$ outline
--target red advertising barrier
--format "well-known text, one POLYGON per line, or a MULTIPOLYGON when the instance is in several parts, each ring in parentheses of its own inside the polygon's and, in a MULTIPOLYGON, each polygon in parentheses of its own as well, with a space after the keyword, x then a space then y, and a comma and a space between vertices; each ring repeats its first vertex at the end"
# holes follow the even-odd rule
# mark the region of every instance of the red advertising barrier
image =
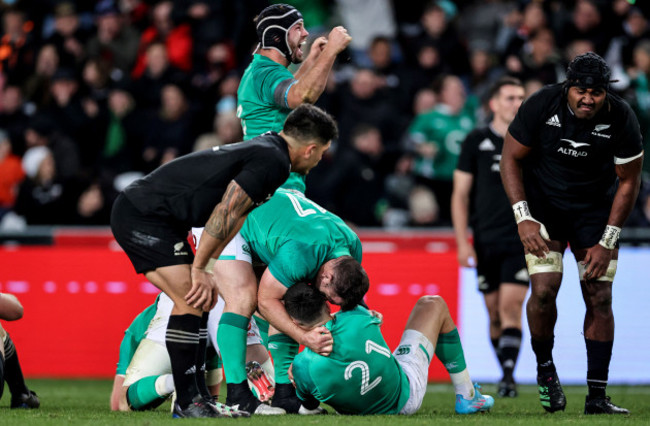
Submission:
MULTIPOLYGON (((84 236, 66 236, 55 239, 57 245, 44 247, 17 247, 0 249, 0 292, 15 293, 25 308, 24 318, 15 322, 2 322, 16 344, 25 374, 29 376, 48 377, 108 377, 113 376, 123 333, 137 313, 153 302, 158 291, 140 275, 136 275, 127 257, 107 234, 94 239, 84 236)), ((364 255, 363 264, 369 274, 371 285, 367 298, 368 306, 384 314, 383 334, 391 348, 396 348, 411 309, 420 296, 427 294, 441 294, 447 302, 453 317, 457 319, 458 287, 458 269, 453 248, 449 241, 433 241, 429 238, 405 238, 370 234, 364 238, 364 255)), ((436 380, 447 380, 448 376, 439 362, 433 361, 429 379, 436 380)))

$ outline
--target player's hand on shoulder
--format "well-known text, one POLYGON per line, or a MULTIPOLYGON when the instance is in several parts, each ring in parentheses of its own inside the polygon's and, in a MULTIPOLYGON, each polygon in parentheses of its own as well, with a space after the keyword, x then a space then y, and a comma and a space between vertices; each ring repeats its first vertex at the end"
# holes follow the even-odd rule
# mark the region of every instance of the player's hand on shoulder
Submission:
POLYGON ((588 249, 584 259, 582 262, 586 267, 584 277, 580 277, 581 280, 592 281, 597 279, 605 275, 613 256, 613 250, 608 249, 598 244, 588 249))
POLYGON ((339 53, 345 49, 351 41, 352 39, 345 28, 342 26, 337 26, 331 30, 328 36, 328 40, 327 47, 333 49, 335 53, 339 53))
POLYGON ((370 315, 376 318, 380 321, 380 325, 383 324, 383 314, 375 310, 369 310, 370 315))
POLYGON ((329 330, 324 325, 313 329, 307 332, 303 336, 303 340, 301 343, 316 353, 327 357, 332 351, 333 347, 333 339, 329 330))
POLYGON ((549 251, 549 249, 544 239, 548 240, 548 234, 543 226, 540 222, 532 220, 524 220, 518 224, 518 230, 520 238, 525 249, 526 253, 530 253, 543 259, 549 251))
POLYGON ((186 302, 191 306, 197 309, 201 309, 206 312, 212 308, 216 302, 216 297, 213 296, 216 294, 216 282, 212 274, 204 269, 192 267, 191 271, 192 287, 185 297, 186 302))

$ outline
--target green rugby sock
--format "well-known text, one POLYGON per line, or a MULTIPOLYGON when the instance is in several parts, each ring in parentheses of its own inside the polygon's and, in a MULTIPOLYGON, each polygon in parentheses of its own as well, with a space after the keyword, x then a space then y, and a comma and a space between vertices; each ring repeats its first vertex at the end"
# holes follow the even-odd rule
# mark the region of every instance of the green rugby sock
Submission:
POLYGON ((161 376, 150 376, 139 380, 128 387, 127 394, 127 399, 131 408, 135 411, 141 411, 155 408, 164 402, 168 395, 159 395, 156 389, 156 380, 161 376))
POLYGON ((276 384, 289 384, 291 383, 288 376, 288 370, 299 350, 299 344, 288 336, 284 334, 277 334, 269 337, 269 348, 273 360, 275 371, 275 380, 276 384))
POLYGON ((445 367, 449 374, 455 389, 455 393, 461 395, 468 400, 474 397, 474 389, 467 369, 462 346, 459 334, 456 327, 451 332, 438 335, 437 346, 436 344, 435 353, 445 367))
POLYGON ((225 312, 220 319, 217 337, 218 345, 221 351, 224 373, 228 383, 240 383, 247 380, 247 376, 245 368, 246 361, 247 337, 247 332, 249 319, 244 316, 235 313, 225 312))

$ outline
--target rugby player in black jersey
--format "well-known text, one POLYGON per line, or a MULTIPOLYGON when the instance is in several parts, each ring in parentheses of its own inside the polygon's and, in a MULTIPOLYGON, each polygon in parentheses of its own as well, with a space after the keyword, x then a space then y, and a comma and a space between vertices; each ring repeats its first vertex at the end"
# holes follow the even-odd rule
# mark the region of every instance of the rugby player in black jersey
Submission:
POLYGON ((232 144, 194 153, 175 159, 128 186, 115 202, 111 217, 111 226, 115 237, 130 259, 137 273, 144 273, 147 279, 171 298, 175 302, 166 333, 166 344, 170 357, 177 398, 174 408, 174 417, 216 417, 233 413, 227 408, 212 401, 204 380, 204 367, 208 312, 216 302, 217 285, 205 267, 211 257, 218 257, 223 248, 239 230, 249 212, 270 198, 276 189, 288 178, 290 171, 306 173, 317 164, 337 133, 336 123, 328 114, 316 107, 308 104, 297 108, 288 116, 281 133, 269 132, 244 143, 232 144), (187 239, 190 227, 205 227, 198 251, 194 257, 187 239))
POLYGON ((638 195, 643 154, 642 139, 637 119, 628 104, 609 90, 611 70, 600 56, 590 52, 577 57, 568 65, 566 82, 545 87, 534 94, 522 105, 506 136, 501 163, 502 180, 513 208, 521 240, 524 245, 532 289, 527 308, 532 347, 536 355, 541 404, 546 410, 552 412, 565 409, 566 402, 553 361, 554 328, 557 317, 556 299, 562 277, 562 257, 568 243, 578 263, 581 288, 586 309, 584 329, 588 366, 587 377, 588 391, 584 412, 588 414, 629 414, 627 410, 616 405, 605 395, 614 336, 614 320, 612 308, 612 285, 618 257, 618 237, 638 195))
POLYGON ((516 397, 517 392, 513 374, 519 353, 522 335, 521 314, 529 282, 523 247, 517 233, 517 228, 510 215, 510 206, 501 181, 499 166, 505 133, 524 99, 524 86, 519 80, 509 77, 498 79, 491 89, 489 104, 493 117, 488 126, 472 131, 463 142, 457 168, 454 172, 451 211, 458 249, 458 261, 463 266, 477 268, 479 290, 483 293, 489 317, 489 334, 504 375, 498 385, 498 395, 505 397, 516 397), (468 221, 473 231, 473 247, 469 240, 468 221))

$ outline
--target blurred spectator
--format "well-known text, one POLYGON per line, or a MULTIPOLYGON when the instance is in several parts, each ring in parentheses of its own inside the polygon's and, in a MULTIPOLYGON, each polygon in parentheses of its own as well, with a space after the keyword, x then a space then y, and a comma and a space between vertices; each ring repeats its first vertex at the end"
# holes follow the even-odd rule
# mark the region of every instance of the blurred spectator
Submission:
POLYGON ((25 79, 24 88, 25 98, 30 102, 34 103, 37 108, 41 108, 47 104, 50 100, 50 83, 52 78, 59 66, 60 61, 59 56, 54 45, 50 44, 46 44, 39 49, 34 72, 25 79))
POLYGON ((26 128, 24 135, 27 149, 35 147, 47 147, 52 154, 54 158, 57 169, 57 175, 65 179, 76 176, 80 168, 80 162, 78 149, 75 143, 67 137, 56 131, 56 126, 52 119, 42 114, 38 114, 31 118, 26 128))
POLYGON ((211 148, 217 146, 238 142, 243 140, 243 136, 240 121, 232 110, 221 114, 216 114, 214 120, 214 127, 213 132, 201 135, 196 141, 193 148, 193 151, 198 151, 211 148))
POLYGON ((572 40, 579 39, 586 39, 592 41, 596 48, 596 53, 603 55, 607 49, 611 35, 603 24, 601 12, 595 0, 577 0, 574 7, 571 20, 561 29, 558 38, 558 45, 562 48, 566 47, 572 40))
POLYGON ((514 10, 505 17, 501 28, 497 37, 496 44, 497 52, 502 55, 503 61, 506 65, 512 56, 516 56, 528 40, 531 34, 543 28, 547 28, 547 19, 541 3, 532 1, 524 6, 522 11, 514 10))
POLYGON ((14 205, 16 197, 18 185, 23 179, 25 175, 22 168, 20 158, 12 153, 12 148, 8 133, 4 130, 0 130, 0 220, 4 214, 12 209, 14 205))
POLYGON ((392 40, 396 35, 396 23, 395 25, 392 3, 388 0, 336 0, 338 11, 343 25, 353 37, 351 42, 349 48, 353 56, 353 60, 358 66, 365 67, 371 67, 372 65, 367 55, 367 51, 373 39, 377 36, 382 36, 392 40))
POLYGON ((12 85, 6 85, 3 90, 1 95, 2 107, 0 114, 0 128, 4 129, 8 132, 12 145, 14 154, 21 156, 25 150, 25 145, 24 134, 29 118, 24 111, 23 99, 21 91, 19 87, 12 85))
POLYGON ((450 221, 450 200, 452 189, 453 172, 456 166, 460 149, 460 145, 468 133, 473 129, 475 122, 476 99, 472 98, 468 99, 461 81, 458 77, 451 75, 443 75, 436 80, 433 87, 439 102, 433 110, 416 116, 409 128, 409 139, 416 154, 416 158, 413 166, 413 172, 421 183, 429 187, 433 192, 440 206, 440 220, 446 223, 450 221))
POLYGON ((304 20, 304 26, 309 33, 319 35, 328 31, 327 28, 331 12, 332 0, 272 0, 271 3, 284 3, 289 4, 300 10, 304 20))
POLYGON ((54 11, 54 33, 45 41, 49 44, 54 45, 60 58, 62 66, 69 67, 73 67, 81 62, 85 54, 84 47, 90 36, 90 32, 80 26, 80 20, 73 2, 64 1, 56 5, 54 11))
POLYGON ((110 79, 108 65, 102 60, 97 58, 87 60, 82 69, 82 77, 83 87, 81 90, 88 98, 98 103, 98 105, 105 106, 108 95, 110 79))
POLYGON ((179 156, 190 152, 194 138, 192 120, 185 95, 178 86, 170 84, 163 87, 161 94, 161 108, 150 121, 146 135, 142 157, 145 163, 146 172, 150 172, 157 167, 170 161, 179 156))
POLYGON ((138 50, 139 34, 133 27, 127 25, 117 6, 113 0, 99 0, 95 8, 95 13, 97 28, 97 34, 86 43, 86 54, 92 58, 101 58, 109 64, 112 78, 118 80, 129 74, 135 62, 138 50))
POLYGON ((437 98, 435 92, 429 88, 425 88, 418 91, 414 99, 412 108, 414 115, 418 115, 427 112, 431 111, 435 106, 437 102, 437 98))
POLYGON ((459 28, 465 39, 468 47, 471 52, 477 50, 491 52, 496 52, 497 48, 496 44, 497 38, 503 22, 506 17, 517 10, 516 2, 512 1, 490 0, 485 1, 470 2, 464 10, 460 17, 459 24, 459 28))
POLYGON ((57 175, 54 157, 49 149, 44 146, 39 146, 28 149, 23 157, 22 164, 27 177, 20 185, 14 209, 16 213, 24 217, 29 225, 40 224, 65 224, 74 223, 75 199, 63 179, 57 175))
POLYGON ((51 81, 50 90, 52 100, 47 108, 44 108, 42 112, 55 124, 58 131, 72 139, 77 145, 81 163, 84 169, 92 169, 95 165, 97 154, 101 146, 95 132, 99 111, 99 105, 90 98, 82 98, 79 92, 78 75, 71 69, 60 68, 53 76, 51 81))
MULTIPOLYGON (((605 59, 612 69, 613 77, 620 80, 626 77, 619 74, 620 72, 634 66, 634 51, 637 45, 645 40, 650 39, 650 26, 646 18, 637 7, 629 9, 621 28, 622 33, 611 40, 605 59)), ((625 84, 615 84, 616 89, 622 89, 626 88, 629 82, 625 80, 625 84)))
MULTIPOLYGON (((644 149, 647 153, 650 148, 650 40, 644 40, 637 44, 634 50, 634 55, 633 66, 628 69, 628 74, 631 81, 630 93, 628 95, 628 99, 639 121, 644 142, 644 149)), ((644 161, 643 168, 644 172, 650 173, 650 161, 644 161)))
POLYGON ((321 182, 313 182, 313 185, 320 185, 323 193, 330 194, 330 199, 324 206, 347 221, 359 226, 377 226, 381 225, 382 205, 381 201, 384 197, 384 180, 393 171, 398 157, 395 152, 386 152, 382 142, 381 134, 377 128, 366 124, 358 124, 352 132, 352 149, 341 152, 335 161, 336 165, 321 182))
POLYGON ((135 81, 133 93, 137 103, 140 108, 151 109, 157 109, 160 105, 160 96, 162 88, 168 84, 180 84, 184 79, 183 73, 171 66, 169 62, 165 45, 159 42, 156 42, 149 45, 146 51, 146 67, 144 73, 135 81))
POLYGON ((558 82, 558 69, 562 68, 560 61, 560 56, 555 46, 555 41, 554 36, 551 30, 546 28, 542 28, 529 35, 529 40, 524 45, 517 57, 510 57, 506 65, 506 68, 509 74, 519 77, 522 81, 533 78, 538 79, 545 84, 552 84, 558 82))
POLYGON ((433 43, 437 46, 439 53, 439 60, 443 67, 447 67, 449 72, 459 75, 465 73, 469 68, 467 57, 467 50, 457 32, 453 21, 457 14, 456 6, 449 0, 438 0, 430 2, 425 9, 421 19, 421 32, 416 39, 408 43, 413 46, 419 46, 423 43, 433 43))
POLYGON ((381 36, 376 36, 371 42, 368 52, 368 56, 373 70, 378 78, 378 88, 384 88, 387 94, 396 105, 400 111, 407 109, 412 100, 412 93, 403 89, 407 84, 408 76, 401 64, 394 59, 393 44, 387 37, 381 36))
POLYGON ((368 69, 362 69, 357 71, 347 86, 342 88, 339 97, 336 115, 339 127, 339 145, 338 149, 342 150, 350 148, 352 130, 360 123, 367 123, 379 128, 386 145, 391 146, 396 145, 399 140, 405 126, 399 108, 391 102, 384 92, 379 88, 378 79, 375 73, 368 69))
POLYGON ((148 62, 146 57, 148 48, 154 42, 162 43, 166 48, 167 58, 172 66, 183 71, 188 72, 192 69, 192 42, 191 29, 189 24, 181 24, 175 27, 171 17, 172 10, 174 6, 172 1, 160 1, 152 8, 152 25, 143 32, 140 41, 138 56, 131 76, 135 79, 139 78, 144 72, 148 62))
POLYGON ((475 49, 470 54, 470 73, 463 76, 462 80, 469 94, 471 94, 481 101, 486 101, 488 96, 489 91, 494 82, 504 74, 504 69, 497 65, 496 58, 488 51, 484 49, 475 49))
POLYGON ((36 52, 36 45, 33 32, 34 26, 33 22, 27 20, 24 12, 16 8, 9 8, 4 10, 2 18, 3 26, 3 34, 0 40, 0 69, 8 78, 13 84, 20 84, 28 77, 33 70, 36 52))
POLYGON ((141 167, 140 155, 145 132, 142 124, 143 114, 135 109, 135 101, 123 85, 117 85, 110 89, 108 96, 108 111, 103 128, 105 128, 103 145, 99 154, 99 175, 109 179, 126 172, 137 170, 141 167))
POLYGON ((436 195, 428 188, 424 186, 419 185, 414 187, 412 191, 409 194, 408 202, 409 206, 409 216, 410 220, 409 224, 413 226, 430 226, 435 224, 439 221, 439 217, 441 208, 438 202, 436 195))
MULTIPOLYGON (((188 24, 192 31, 192 37, 194 45, 193 51, 196 58, 204 58, 209 47, 215 43, 230 38, 236 46, 242 36, 243 28, 250 23, 245 12, 248 2, 224 0, 175 0, 172 14, 172 18, 176 25, 188 24)), ((259 5, 255 12, 258 13, 263 9, 264 5, 259 5)))

